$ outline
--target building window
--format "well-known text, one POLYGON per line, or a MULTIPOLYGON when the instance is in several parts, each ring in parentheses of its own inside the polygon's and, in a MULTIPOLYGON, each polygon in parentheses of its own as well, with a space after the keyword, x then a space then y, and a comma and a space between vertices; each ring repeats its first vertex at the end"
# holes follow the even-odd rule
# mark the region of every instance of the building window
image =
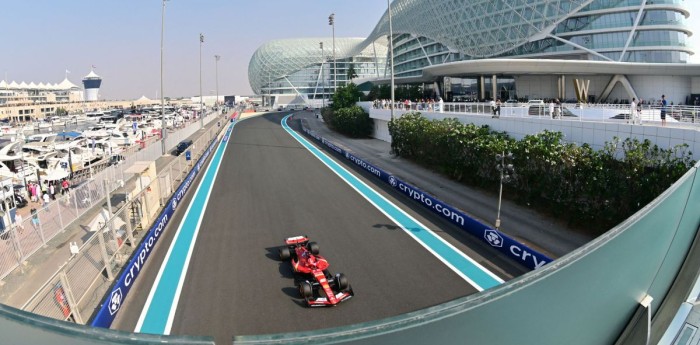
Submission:
POLYGON ((689 345, 691 340, 692 340, 697 330, 697 327, 691 325, 687 323, 686 323, 673 344, 676 345, 689 345))

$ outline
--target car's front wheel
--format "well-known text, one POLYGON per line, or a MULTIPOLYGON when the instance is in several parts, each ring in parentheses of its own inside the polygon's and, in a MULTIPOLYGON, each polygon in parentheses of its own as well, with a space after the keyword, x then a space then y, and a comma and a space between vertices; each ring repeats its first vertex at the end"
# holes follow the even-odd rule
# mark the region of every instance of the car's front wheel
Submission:
POLYGON ((279 250, 279 258, 284 261, 288 260, 291 256, 291 253, 289 248, 285 246, 286 247, 281 247, 279 250))
POLYGON ((336 284, 339 290, 346 290, 349 286, 349 282, 346 276, 342 273, 338 273, 335 278, 336 284))
POLYGON ((300 283, 299 288, 300 294, 302 298, 308 298, 312 297, 313 293, 313 289, 311 284, 307 281, 305 281, 300 283))
POLYGON ((319 245, 315 242, 308 242, 307 244, 307 248, 313 255, 317 255, 320 253, 320 249, 319 245))

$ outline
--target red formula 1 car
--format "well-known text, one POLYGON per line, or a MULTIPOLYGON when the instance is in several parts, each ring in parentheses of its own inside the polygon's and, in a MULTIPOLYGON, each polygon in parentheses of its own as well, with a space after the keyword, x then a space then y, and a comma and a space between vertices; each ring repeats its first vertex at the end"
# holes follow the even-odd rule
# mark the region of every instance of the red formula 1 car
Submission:
POLYGON ((353 290, 350 286, 346 277, 341 273, 333 275, 328 271, 329 264, 326 259, 319 255, 319 246, 314 242, 310 242, 306 236, 296 236, 285 239, 285 246, 279 247, 279 258, 284 261, 290 260, 296 276, 295 280, 301 295, 305 300, 308 307, 318 307, 335 306, 342 302, 346 301, 354 296, 353 290))

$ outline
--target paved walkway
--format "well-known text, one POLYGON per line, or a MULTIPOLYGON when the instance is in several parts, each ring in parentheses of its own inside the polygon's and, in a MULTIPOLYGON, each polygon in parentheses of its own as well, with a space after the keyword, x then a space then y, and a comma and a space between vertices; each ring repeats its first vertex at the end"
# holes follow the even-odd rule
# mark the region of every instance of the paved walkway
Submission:
MULTIPOLYGON (((295 117, 306 119, 310 129, 331 140, 342 148, 395 175, 484 223, 493 225, 497 214, 498 190, 483 190, 470 187, 454 181, 402 158, 391 155, 390 143, 376 139, 351 139, 328 129, 326 125, 311 112, 305 111, 296 113, 295 117)), ((501 230, 521 242, 554 258, 563 256, 591 240, 592 238, 568 228, 563 222, 555 220, 508 200, 508 190, 505 186, 503 203, 501 210, 501 230)))

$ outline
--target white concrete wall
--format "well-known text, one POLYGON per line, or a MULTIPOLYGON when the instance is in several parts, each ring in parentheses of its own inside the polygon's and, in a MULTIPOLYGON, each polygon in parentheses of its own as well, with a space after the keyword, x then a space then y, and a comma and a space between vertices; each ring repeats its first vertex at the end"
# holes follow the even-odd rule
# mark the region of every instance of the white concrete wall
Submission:
POLYGON ((691 88, 691 78, 679 76, 628 76, 628 79, 639 97, 644 100, 653 100, 660 101, 662 95, 666 95, 667 100, 676 104, 684 104, 691 88))
MULTIPOLYGON (((700 93, 700 78, 690 78, 682 76, 627 76, 639 98, 647 100, 660 100, 662 93, 666 95, 667 100, 676 104, 684 104, 689 89, 693 93, 700 93)), ((557 82, 558 76, 526 75, 515 77, 517 94, 521 97, 527 95, 531 99, 541 99, 556 98, 558 91, 557 82)), ((565 75, 565 99, 576 99, 574 84, 575 79, 584 80, 590 80, 589 95, 595 96, 597 101, 612 78, 612 76, 592 75, 565 75)), ((611 101, 616 99, 632 101, 630 97, 622 85, 617 83, 607 101, 611 101)))
MULTIPOLYGON (((627 138, 636 138, 641 141, 648 139, 663 149, 671 148, 678 144, 687 143, 689 146, 688 150, 693 153, 693 159, 700 160, 700 132, 697 127, 681 128, 661 127, 649 125, 632 125, 624 123, 617 123, 553 119, 532 117, 528 118, 506 117, 499 119, 494 119, 487 115, 476 115, 422 112, 423 116, 430 119, 457 118, 464 123, 472 123, 479 126, 486 125, 496 131, 505 131, 512 137, 519 140, 527 135, 539 133, 545 129, 562 132, 565 140, 580 145, 587 143, 597 150, 603 148, 606 142, 610 142, 615 136, 623 140, 627 138)), ((391 143, 387 125, 390 118, 390 110, 371 109, 370 117, 374 119, 374 137, 391 143)), ((395 117, 402 116, 405 111, 395 110, 395 117)))
POLYGON ((691 93, 694 94, 700 94, 700 77, 695 77, 691 78, 691 93))
MULTIPOLYGON (((516 90, 518 97, 529 97, 529 99, 548 99, 557 97, 558 89, 557 85, 558 77, 551 75, 547 76, 539 75, 523 75, 515 77, 516 90)), ((573 97, 573 90, 572 95, 573 97)))

